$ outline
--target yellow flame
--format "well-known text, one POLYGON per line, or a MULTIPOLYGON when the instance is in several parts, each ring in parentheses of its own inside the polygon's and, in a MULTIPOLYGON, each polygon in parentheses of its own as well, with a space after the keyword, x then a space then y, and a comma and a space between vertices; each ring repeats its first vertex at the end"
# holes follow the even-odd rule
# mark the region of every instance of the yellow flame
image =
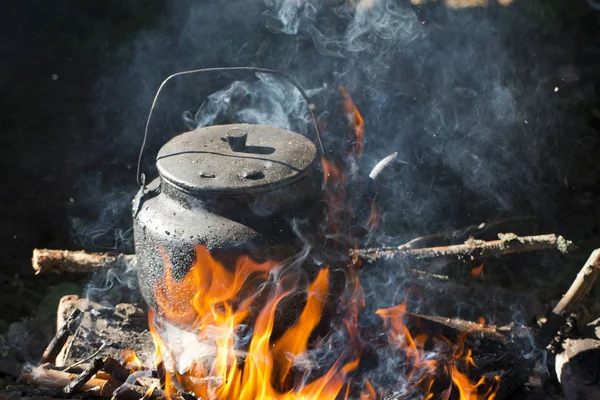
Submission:
MULTIPOLYGON (((255 320, 253 333, 247 352, 241 354, 236 348, 236 328, 247 319, 253 298, 238 299, 244 290, 244 283, 252 273, 267 278, 265 274, 277 266, 274 262, 257 263, 244 256, 238 261, 235 272, 229 272, 213 258, 205 247, 199 246, 197 250, 197 261, 182 281, 175 280, 171 275, 169 264, 167 259, 165 282, 155 287, 155 295, 161 316, 169 321, 197 332, 199 340, 206 340, 208 330, 217 331, 213 345, 218 349, 211 366, 205 366, 200 361, 182 375, 175 373, 170 365, 163 363, 166 373, 165 389, 168 395, 173 395, 173 387, 178 386, 205 399, 283 399, 287 400, 308 399, 335 399, 345 387, 347 374, 358 367, 358 357, 347 363, 340 358, 325 375, 312 381, 290 387, 288 376, 294 373, 294 359, 306 353, 310 335, 321 319, 325 302, 329 289, 329 268, 322 269, 308 288, 307 301, 297 322, 272 344, 272 335, 278 306, 284 298, 295 292, 296 288, 284 289, 285 285, 275 285, 275 291, 268 298, 255 320), (169 293, 176 293, 186 298, 194 313, 185 310, 169 301, 169 293)), ((170 345, 159 335, 154 316, 150 313, 151 332, 156 345, 157 363, 163 362, 170 345)))

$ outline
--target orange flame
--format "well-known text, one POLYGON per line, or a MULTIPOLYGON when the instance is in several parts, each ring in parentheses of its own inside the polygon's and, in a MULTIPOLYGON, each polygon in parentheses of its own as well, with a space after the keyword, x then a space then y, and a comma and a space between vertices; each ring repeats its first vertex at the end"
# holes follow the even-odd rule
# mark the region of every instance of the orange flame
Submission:
POLYGON ((471 270, 471 275, 472 277, 477 278, 481 276, 485 262, 483 262, 478 266, 476 267, 471 270))
POLYGON ((134 351, 126 349, 121 350, 121 357, 123 360, 126 368, 133 372, 141 370, 143 367, 143 365, 134 351))
POLYGON ((404 322, 404 317, 407 311, 407 306, 405 302, 390 308, 377 310, 376 314, 383 318, 385 324, 388 328, 388 334, 391 342, 397 344, 403 351, 406 355, 408 359, 412 363, 412 367, 407 377, 409 382, 411 382, 415 385, 419 384, 427 375, 435 370, 437 363, 435 360, 422 359, 423 349, 426 339, 426 337, 422 335, 413 338, 409 330, 404 322))
POLYGON ((457 367, 457 363, 462 362, 467 369, 470 366, 477 367, 473 359, 471 350, 464 350, 466 335, 461 335, 457 344, 454 350, 454 359, 449 364, 450 375, 454 386, 458 392, 460 400, 494 400, 499 386, 499 376, 494 377, 494 381, 488 385, 484 377, 480 378, 476 383, 471 382, 467 374, 460 371, 457 367), (483 394, 479 393, 483 390, 483 394))
POLYGON ((155 292, 160 314, 167 321, 183 326, 188 323, 187 329, 196 332, 197 339, 215 348, 214 355, 208 364, 203 359, 195 360, 183 373, 180 367, 168 362, 173 356, 170 344, 161 337, 159 324, 152 312, 150 316, 151 332, 156 345, 157 363, 163 363, 166 370, 165 393, 170 396, 174 394, 174 387, 179 387, 205 399, 335 399, 346 383, 346 375, 358 367, 358 358, 344 364, 341 356, 326 374, 314 380, 290 388, 288 377, 294 373, 294 363, 296 359, 304 357, 308 348, 310 335, 321 319, 326 296, 329 290, 329 268, 322 269, 309 287, 306 304, 297 322, 271 344, 277 308, 283 299, 296 292, 296 288, 282 283, 274 284, 274 291, 268 298, 255 320, 253 333, 247 351, 239 350, 236 336, 239 325, 246 322, 254 298, 237 300, 245 282, 251 274, 262 275, 265 284, 267 276, 263 274, 277 267, 274 262, 256 263, 244 255, 238 260, 235 271, 231 273, 212 257, 205 247, 201 246, 197 249, 197 262, 180 282, 172 278, 168 261, 164 285, 156 285, 155 292), (184 297, 194 312, 194 316, 169 303, 169 293, 178 294, 184 297))
MULTIPOLYGON (((427 338, 423 334, 413 338, 409 330, 404 323, 403 319, 406 314, 406 302, 394 307, 377 310, 377 315, 381 316, 389 330, 390 341, 398 344, 412 363, 412 368, 407 375, 409 383, 415 386, 425 381, 429 383, 425 397, 427 399, 433 398, 434 394, 430 392, 433 382, 432 375, 436 369, 438 363, 434 360, 423 359, 424 351, 424 345, 427 338)), ((466 374, 460 371, 457 366, 458 361, 467 367, 471 366, 476 367, 471 350, 465 350, 466 335, 462 335, 454 349, 453 359, 447 365, 450 377, 454 386, 460 395, 460 400, 494 400, 499 384, 499 377, 495 377, 495 381, 488 385, 484 377, 477 382, 473 383, 466 374), (485 393, 480 394, 481 390, 485 393)), ((441 338, 446 343, 450 343, 447 339, 441 338)))
POLYGON ((373 400, 377 399, 377 394, 373 386, 369 380, 365 379, 360 395, 360 400, 373 400))
POLYGON ((350 127, 353 133, 352 144, 352 153, 359 159, 362 157, 364 145, 364 122, 362 117, 347 91, 343 86, 338 89, 344 98, 344 106, 350 127))

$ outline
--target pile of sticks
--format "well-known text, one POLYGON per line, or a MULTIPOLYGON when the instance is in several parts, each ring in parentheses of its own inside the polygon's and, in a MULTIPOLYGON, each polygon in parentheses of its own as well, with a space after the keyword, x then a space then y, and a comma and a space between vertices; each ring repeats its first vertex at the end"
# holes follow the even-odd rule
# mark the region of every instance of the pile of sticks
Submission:
MULTIPOLYGON (((77 374, 51 368, 50 364, 43 364, 39 366, 33 366, 29 365, 23 368, 21 375, 28 383, 37 387, 36 395, 60 398, 72 397, 77 392, 101 398, 112 398, 118 400, 137 400, 142 398, 154 400, 160 400, 169 398, 164 391, 160 389, 160 380, 156 378, 137 378, 126 368, 122 364, 110 357, 94 359, 87 367, 77 374)), ((21 387, 8 388, 16 392, 29 390, 21 387)))

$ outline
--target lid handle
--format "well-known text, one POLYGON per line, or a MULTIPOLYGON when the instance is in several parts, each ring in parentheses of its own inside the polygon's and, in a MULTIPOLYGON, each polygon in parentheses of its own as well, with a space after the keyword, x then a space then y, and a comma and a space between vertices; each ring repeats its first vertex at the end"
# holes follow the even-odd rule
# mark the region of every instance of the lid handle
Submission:
POLYGON ((145 127, 143 139, 141 146, 137 164, 136 180, 138 184, 143 186, 144 178, 144 174, 141 169, 143 157, 152 115, 158 98, 163 88, 167 82, 173 78, 185 75, 208 72, 239 71, 266 73, 283 78, 293 85, 295 89, 299 92, 306 103, 308 107, 309 113, 312 119, 318 145, 321 154, 324 154, 324 150, 317 121, 312 109, 307 95, 300 85, 293 78, 286 74, 275 70, 262 68, 250 67, 214 67, 212 68, 207 68, 183 71, 175 73, 167 77, 160 85, 153 100, 148 116, 145 127))

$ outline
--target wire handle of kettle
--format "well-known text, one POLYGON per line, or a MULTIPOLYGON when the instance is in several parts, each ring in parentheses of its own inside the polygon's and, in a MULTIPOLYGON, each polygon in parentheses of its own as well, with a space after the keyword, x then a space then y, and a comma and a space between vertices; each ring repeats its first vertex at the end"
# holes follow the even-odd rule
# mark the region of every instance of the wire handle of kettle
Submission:
POLYGON ((167 77, 160 85, 153 100, 148 116, 145 127, 143 139, 138 159, 136 176, 138 185, 145 186, 145 177, 141 169, 141 165, 147 140, 149 128, 153 112, 155 108, 157 100, 166 83, 172 79, 181 76, 209 72, 240 71, 245 71, 259 73, 267 73, 284 79, 290 83, 301 95, 306 103, 313 122, 316 138, 320 152, 324 155, 324 150, 317 121, 312 109, 310 106, 310 101, 307 95, 298 82, 288 75, 279 71, 270 69, 251 67, 214 67, 210 68, 206 68, 182 71, 173 74, 167 77))

